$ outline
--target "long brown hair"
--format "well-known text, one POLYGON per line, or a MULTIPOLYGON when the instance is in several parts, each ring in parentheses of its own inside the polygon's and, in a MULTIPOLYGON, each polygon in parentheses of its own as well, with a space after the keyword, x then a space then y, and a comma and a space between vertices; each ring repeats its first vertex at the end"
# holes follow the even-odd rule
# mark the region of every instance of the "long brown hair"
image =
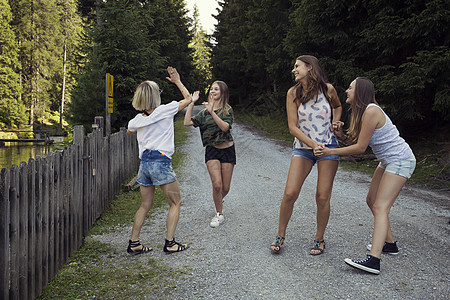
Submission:
POLYGON ((228 111, 231 107, 229 104, 229 90, 227 85, 225 82, 218 80, 216 81, 215 81, 210 85, 217 84, 219 87, 220 92, 221 110, 223 114, 224 115, 228 115, 228 111))
POLYGON ((365 111, 367 107, 370 103, 378 104, 375 99, 375 91, 374 84, 369 79, 361 77, 357 77, 355 80, 355 87, 354 98, 350 108, 351 112, 350 123, 347 133, 351 139, 354 144, 358 139, 359 134, 361 130, 362 120, 365 111))
POLYGON ((295 60, 299 60, 303 62, 308 66, 312 67, 308 75, 307 88, 303 90, 303 86, 299 83, 297 83, 295 91, 296 95, 294 100, 298 105, 306 103, 321 92, 323 93, 328 101, 330 101, 328 94, 327 80, 324 72, 321 67, 317 58, 313 56, 309 55, 302 55, 295 60))

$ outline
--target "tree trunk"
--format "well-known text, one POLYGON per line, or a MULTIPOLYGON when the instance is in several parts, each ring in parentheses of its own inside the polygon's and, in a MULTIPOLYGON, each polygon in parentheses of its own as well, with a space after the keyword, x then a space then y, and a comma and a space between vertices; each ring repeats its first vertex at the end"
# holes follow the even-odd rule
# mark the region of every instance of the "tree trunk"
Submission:
POLYGON ((63 128, 63 121, 64 103, 65 95, 66 77, 66 66, 67 50, 67 46, 68 45, 64 44, 64 48, 63 67, 63 76, 62 91, 61 102, 60 121, 60 128, 58 128, 58 131, 63 128))

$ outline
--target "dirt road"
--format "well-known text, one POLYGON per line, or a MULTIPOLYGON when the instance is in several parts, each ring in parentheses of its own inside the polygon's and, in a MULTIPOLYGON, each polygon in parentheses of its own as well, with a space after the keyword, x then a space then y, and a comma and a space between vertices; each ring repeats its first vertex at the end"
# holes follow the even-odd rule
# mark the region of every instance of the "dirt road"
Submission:
MULTIPOLYGON (((181 241, 189 243, 191 247, 188 251, 167 256, 160 251, 153 251, 153 255, 171 266, 188 272, 177 281, 177 288, 167 295, 168 299, 437 299, 447 299, 450 294, 450 283, 449 226, 450 215, 448 195, 442 195, 408 186, 404 188, 391 211, 390 218, 394 234, 400 248, 400 254, 396 256, 383 255, 380 275, 372 275, 351 268, 344 263, 344 258, 364 258, 366 246, 371 240, 373 218, 364 201, 371 177, 361 173, 338 170, 331 199, 332 211, 325 237, 327 243, 325 253, 319 256, 308 255, 315 234, 315 206, 314 199, 317 171, 314 167, 302 190, 289 225, 283 252, 279 255, 270 254, 269 246, 277 232, 279 206, 283 192, 291 155, 291 148, 258 134, 239 124, 235 124, 233 128, 237 154, 237 163, 233 176, 231 190, 224 203, 225 223, 214 229, 209 227, 210 220, 214 214, 210 180, 204 162, 204 152, 197 129, 190 129, 188 143, 180 150, 188 154, 185 164, 178 172, 183 204, 176 235, 181 241)), ((158 217, 162 219, 149 224, 147 230, 151 232, 158 231, 164 234, 164 220, 167 214, 165 209, 158 217)))

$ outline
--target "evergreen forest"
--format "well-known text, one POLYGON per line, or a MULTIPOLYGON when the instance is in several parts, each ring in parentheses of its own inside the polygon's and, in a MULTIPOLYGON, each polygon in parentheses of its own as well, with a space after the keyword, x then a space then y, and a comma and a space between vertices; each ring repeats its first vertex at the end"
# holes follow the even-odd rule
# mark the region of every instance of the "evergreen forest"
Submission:
POLYGON ((63 118, 71 125, 81 124, 89 129, 95 116, 105 115, 105 73, 114 75, 114 112, 111 116, 112 132, 124 126, 136 113, 131 105, 132 96, 138 84, 145 80, 155 80, 163 90, 162 99, 164 103, 182 99, 176 87, 165 79, 167 66, 171 65, 177 68, 186 87, 191 91, 200 90, 205 98, 210 83, 216 79, 225 81, 229 85, 231 105, 238 111, 259 116, 280 116, 285 114, 285 93, 294 83, 291 71, 297 56, 309 53, 317 57, 344 104, 347 86, 357 76, 367 77, 374 82, 378 101, 403 133, 415 134, 449 127, 450 116, 450 0, 338 0, 218 0, 219 8, 214 16, 218 24, 210 37, 199 23, 197 8, 190 14, 183 0, 0 0, 0 130, 31 128, 51 118, 59 118, 59 126, 63 127, 63 118))

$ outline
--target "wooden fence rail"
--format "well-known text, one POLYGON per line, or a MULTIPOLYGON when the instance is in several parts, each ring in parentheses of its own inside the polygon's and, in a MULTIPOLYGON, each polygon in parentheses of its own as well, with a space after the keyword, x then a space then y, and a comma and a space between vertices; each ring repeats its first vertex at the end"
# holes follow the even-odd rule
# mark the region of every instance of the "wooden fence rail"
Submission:
POLYGON ((83 239, 93 224, 114 197, 119 192, 124 181, 137 171, 139 164, 136 136, 128 136, 125 129, 109 136, 103 137, 103 128, 97 129, 85 137, 82 126, 74 126, 74 143, 63 150, 30 160, 11 167, 9 171, 5 167, 0 174, 0 299, 33 299, 40 295, 42 291, 66 262, 70 255, 82 245, 83 239))

